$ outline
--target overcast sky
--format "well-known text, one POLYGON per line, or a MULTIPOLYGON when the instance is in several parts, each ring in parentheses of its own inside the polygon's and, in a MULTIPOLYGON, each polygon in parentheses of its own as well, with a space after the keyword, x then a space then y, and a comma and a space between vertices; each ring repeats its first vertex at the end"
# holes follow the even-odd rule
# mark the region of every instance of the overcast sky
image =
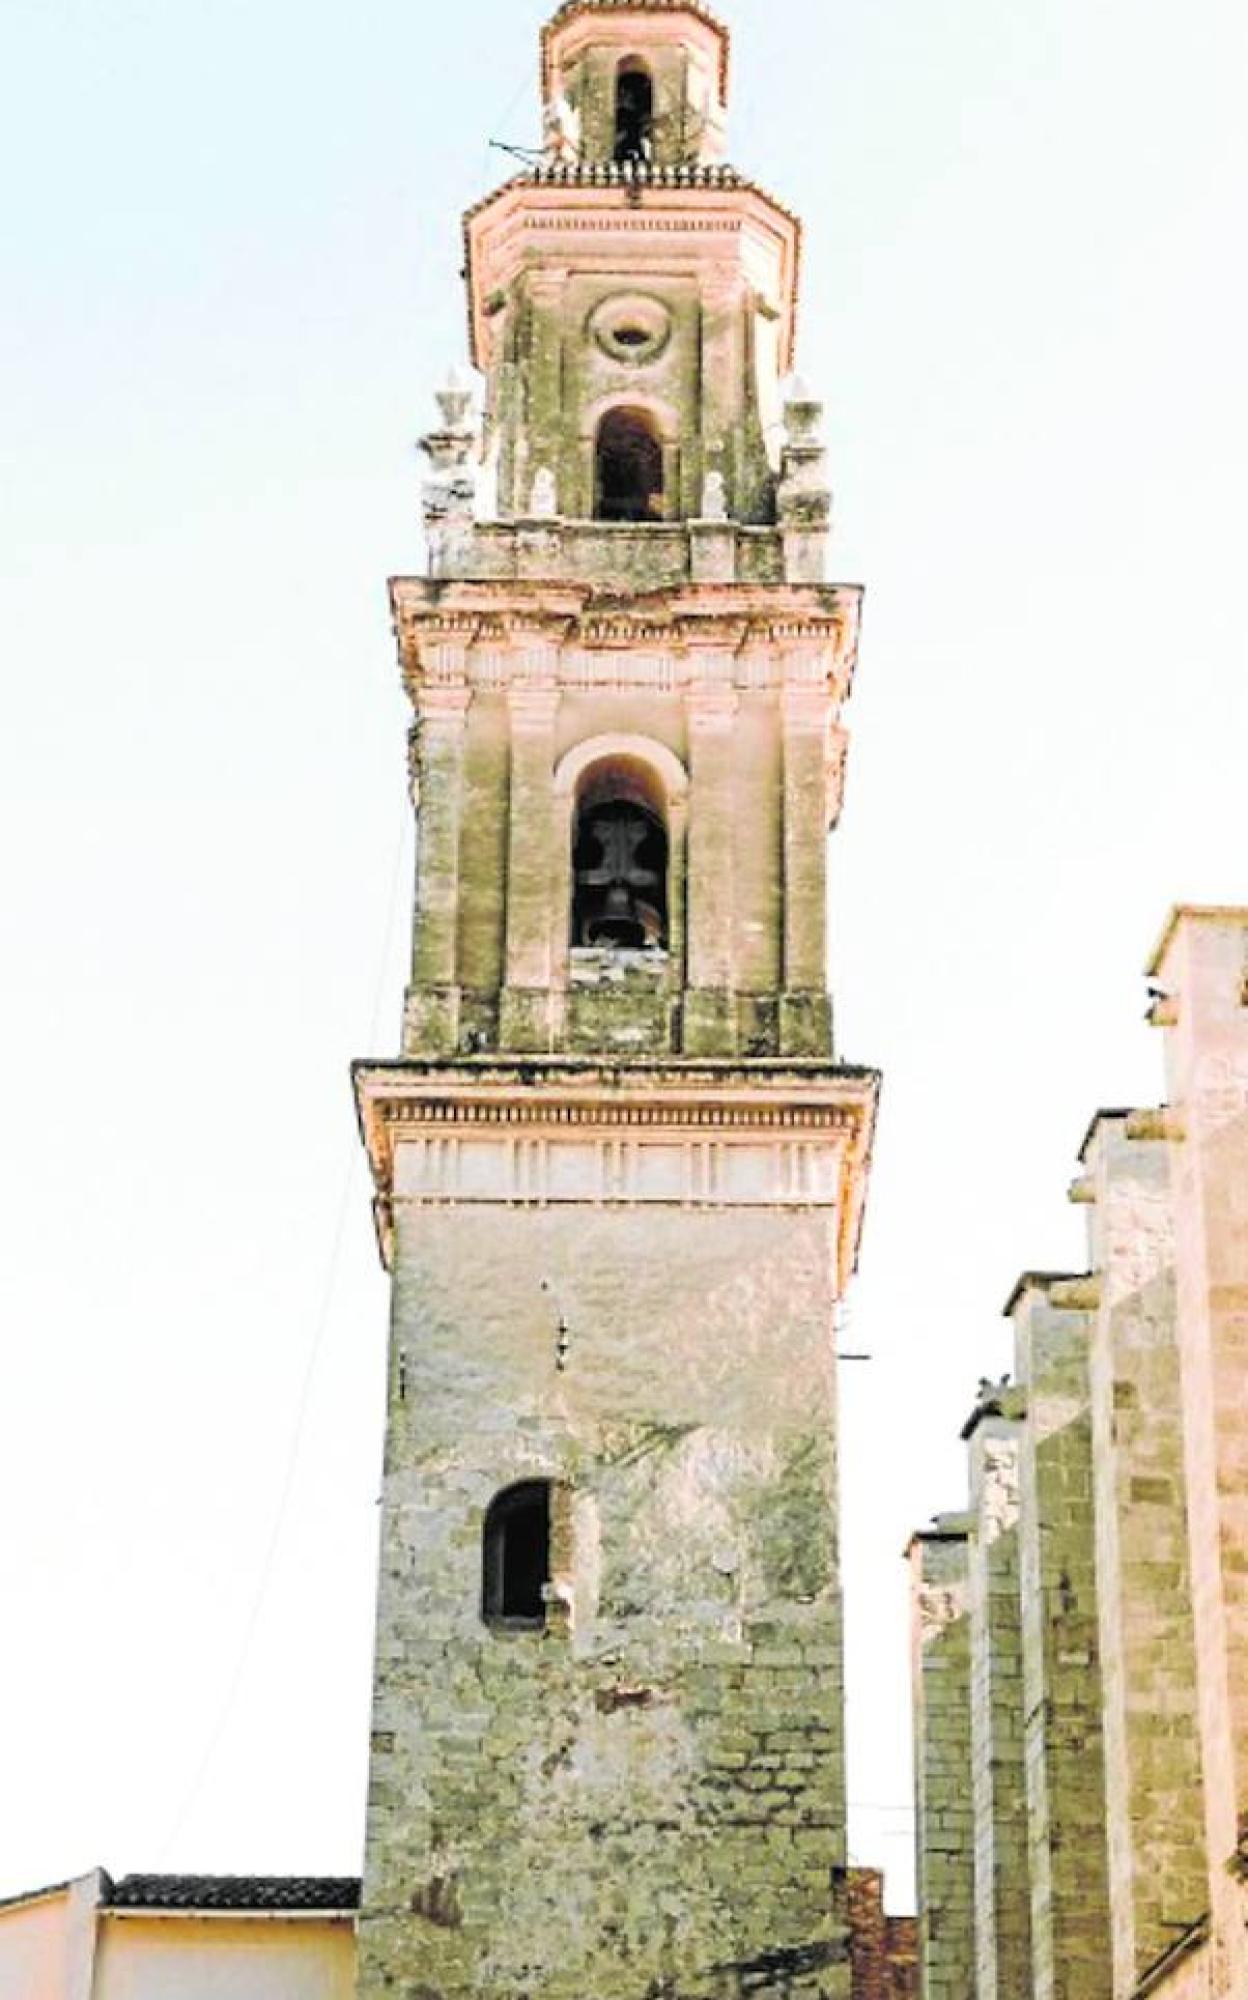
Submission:
MULTIPOLYGON (((355 1872, 361 1858, 386 1309, 347 1084, 349 1058, 396 1050, 409 910, 403 707, 393 663, 383 578, 419 566, 417 437, 442 370, 464 355, 458 212, 507 170, 488 140, 535 141, 538 1, 4 0, 0 164, 5 188, 1 522, 5 706, 0 755, 4 896, 0 1527, 0 1894, 89 1868, 355 1872)), ((1079 1266, 1081 1223, 1063 1195, 1092 1110, 1156 1100, 1161 1050, 1143 1025, 1142 961, 1173 900, 1247 900, 1243 604, 1248 16, 1238 0, 725 0, 736 50, 732 156, 807 218, 801 369, 827 395, 839 518, 835 573, 869 586, 846 818, 835 848, 834 968, 843 1054, 887 1073, 871 1211, 847 1345, 875 1357, 848 1370, 844 1398, 854 1858, 888 1861, 897 1905, 909 1895, 906 1534, 966 1491, 959 1431, 979 1376, 1010 1364, 1000 1308, 1020 1268, 1079 1266)))

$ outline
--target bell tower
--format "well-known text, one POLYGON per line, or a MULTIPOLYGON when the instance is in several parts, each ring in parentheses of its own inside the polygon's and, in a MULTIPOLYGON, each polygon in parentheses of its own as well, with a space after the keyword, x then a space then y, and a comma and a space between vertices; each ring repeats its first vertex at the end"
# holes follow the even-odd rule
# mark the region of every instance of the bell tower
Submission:
POLYGON ((413 945, 400 1058, 357 1065, 355 1081, 392 1304, 368 1839, 360 1944, 361 2000, 717 2000, 746 1993, 846 2000, 845 1819, 834 1314, 856 1262, 878 1079, 836 1060, 829 986, 827 838, 839 815, 861 592, 824 581, 830 509, 818 402, 790 377, 801 226, 724 157, 730 38, 701 0, 568 0, 542 34, 543 156, 465 218, 471 374, 453 372, 423 446, 428 574, 391 583, 401 669, 414 712, 410 763, 420 826, 413 945))

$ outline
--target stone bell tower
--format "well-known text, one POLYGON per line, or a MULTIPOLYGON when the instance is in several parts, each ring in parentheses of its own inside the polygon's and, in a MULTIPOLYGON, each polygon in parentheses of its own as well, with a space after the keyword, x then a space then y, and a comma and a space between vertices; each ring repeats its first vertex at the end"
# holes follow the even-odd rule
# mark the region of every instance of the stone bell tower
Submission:
POLYGON ((663 0, 569 0, 542 35, 545 153, 465 219, 470 346, 485 394, 454 375, 424 447, 429 575, 392 583, 420 824, 414 939, 401 1058, 357 1066, 357 1091, 393 1296, 368 1840, 359 1958, 363 2000, 636 2000, 848 1994, 834 1314, 856 1259, 874 1119, 876 1076, 836 1062, 828 986, 826 847, 839 810, 861 593, 823 580, 830 508, 816 401, 781 385, 792 366, 800 224, 724 159, 729 35, 704 6, 663 0))

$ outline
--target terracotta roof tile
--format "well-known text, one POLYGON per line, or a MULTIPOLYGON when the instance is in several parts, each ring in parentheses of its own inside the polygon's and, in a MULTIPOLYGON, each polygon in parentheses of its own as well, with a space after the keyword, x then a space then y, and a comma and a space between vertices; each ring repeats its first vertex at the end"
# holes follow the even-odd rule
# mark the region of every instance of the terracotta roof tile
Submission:
POLYGON ((161 1875, 130 1874, 115 1884, 108 1899, 114 1908, 201 1911, 339 1911, 359 1908, 361 1887, 360 1878, 161 1875))

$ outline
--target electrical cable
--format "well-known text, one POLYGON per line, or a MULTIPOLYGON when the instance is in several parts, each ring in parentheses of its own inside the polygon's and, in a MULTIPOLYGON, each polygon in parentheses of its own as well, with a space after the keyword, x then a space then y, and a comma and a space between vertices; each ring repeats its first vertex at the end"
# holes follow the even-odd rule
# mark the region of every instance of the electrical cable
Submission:
MULTIPOLYGON (((162 1866, 195 1810, 232 1717, 242 1687, 274 1573, 278 1551, 288 1517, 310 1406, 312 1389, 335 1298, 348 1216, 359 1169, 359 1141, 353 1141, 343 1178, 319 1306, 299 1392, 289 1448, 271 1530, 234 1669, 200 1763, 184 1801, 158 1851, 162 1866)), ((380 1030, 382 1005, 394 939, 407 838, 409 803, 404 795, 392 872, 384 939, 375 983, 368 1047, 375 1048, 380 1030)))

